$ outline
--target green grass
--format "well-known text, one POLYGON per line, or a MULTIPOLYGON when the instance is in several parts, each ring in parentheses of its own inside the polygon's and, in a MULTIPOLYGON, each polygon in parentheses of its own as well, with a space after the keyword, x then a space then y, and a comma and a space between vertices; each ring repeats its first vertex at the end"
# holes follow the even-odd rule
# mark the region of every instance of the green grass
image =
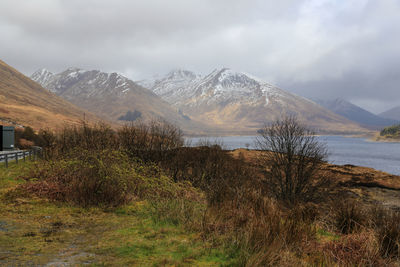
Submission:
POLYGON ((44 199, 16 195, 9 199, 4 195, 24 181, 18 177, 27 172, 34 166, 30 161, 18 165, 14 165, 7 169, 0 167, 0 265, 44 265, 48 263, 57 263, 66 262, 72 265, 88 264, 94 266, 221 266, 233 265, 233 259, 226 253, 222 247, 216 247, 204 240, 199 231, 189 230, 182 225, 156 219, 150 205, 147 201, 136 201, 122 207, 111 210, 104 210, 97 208, 81 208, 62 203, 50 202, 44 199))
POLYGON ((328 231, 324 229, 317 229, 317 239, 321 241, 335 241, 340 239, 340 236, 334 233, 328 231))
POLYGON ((14 162, 10 162, 8 168, 5 167, 4 162, 0 162, 0 190, 5 190, 10 188, 24 181, 20 179, 17 178, 25 173, 27 173, 34 164, 34 162, 33 161, 29 161, 23 162, 21 159, 18 165, 14 162))

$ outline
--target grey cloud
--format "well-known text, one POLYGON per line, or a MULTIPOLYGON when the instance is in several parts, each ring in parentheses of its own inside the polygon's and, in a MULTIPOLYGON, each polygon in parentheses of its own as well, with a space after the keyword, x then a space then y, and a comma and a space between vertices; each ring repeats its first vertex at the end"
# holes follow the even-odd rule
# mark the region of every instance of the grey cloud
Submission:
POLYGON ((112 0, 34 0, 2 0, 0 4, 0 32, 3 39, 0 43, 0 58, 28 75, 39 68, 44 67, 56 72, 71 66, 123 73, 136 80, 167 72, 176 67, 186 68, 202 73, 206 73, 217 67, 227 67, 253 74, 300 95, 316 97, 343 97, 363 105, 367 109, 378 112, 390 105, 400 105, 399 76, 400 2, 396 0, 348 0, 344 1, 328 0, 284 0, 276 1, 254 0, 148 0, 144 1, 112 0))

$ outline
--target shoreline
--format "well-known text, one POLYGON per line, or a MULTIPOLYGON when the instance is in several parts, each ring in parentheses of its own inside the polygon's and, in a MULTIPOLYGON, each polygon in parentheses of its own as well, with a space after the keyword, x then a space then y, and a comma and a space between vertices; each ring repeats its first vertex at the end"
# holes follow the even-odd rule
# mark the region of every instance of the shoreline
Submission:
MULTIPOLYGON (((326 136, 338 136, 346 138, 361 138, 368 142, 387 143, 400 143, 400 138, 397 139, 395 138, 380 136, 379 132, 368 132, 370 133, 356 134, 333 134, 335 133, 329 134, 330 133, 324 134, 316 134, 315 136, 321 137, 326 136)), ((218 135, 186 135, 182 136, 186 139, 197 138, 203 138, 207 140, 210 139, 214 140, 215 139, 229 137, 254 137, 258 136, 256 132, 254 135, 248 134, 223 134, 216 136, 218 135)))
POLYGON ((385 136, 381 136, 379 132, 378 132, 371 136, 366 140, 375 142, 390 143, 400 143, 400 138, 393 138, 385 136))

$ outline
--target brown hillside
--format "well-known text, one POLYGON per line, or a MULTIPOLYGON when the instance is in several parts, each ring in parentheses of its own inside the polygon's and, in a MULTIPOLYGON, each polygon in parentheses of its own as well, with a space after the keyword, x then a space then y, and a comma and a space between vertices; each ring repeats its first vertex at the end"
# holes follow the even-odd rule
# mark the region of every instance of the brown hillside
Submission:
POLYGON ((79 123, 85 117, 90 123, 98 120, 95 116, 77 107, 48 91, 35 82, 4 62, 0 60, 0 123, 12 122, 16 124, 33 127, 35 129, 45 128, 56 129, 65 125, 71 125, 79 123))

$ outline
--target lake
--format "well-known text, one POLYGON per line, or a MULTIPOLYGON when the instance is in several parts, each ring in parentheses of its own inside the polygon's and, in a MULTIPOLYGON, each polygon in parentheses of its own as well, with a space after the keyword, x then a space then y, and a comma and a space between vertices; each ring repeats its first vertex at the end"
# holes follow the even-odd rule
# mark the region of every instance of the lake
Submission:
MULTIPOLYGON (((368 167, 387 172, 393 174, 400 175, 400 143, 373 142, 362 138, 358 138, 338 136, 319 136, 318 139, 326 144, 329 152, 328 161, 331 163, 339 165, 349 164, 368 167)), ((200 140, 206 139, 212 142, 222 143, 226 149, 247 148, 254 148, 254 142, 255 136, 230 136, 226 137, 190 138, 186 138, 194 145, 200 140)))

